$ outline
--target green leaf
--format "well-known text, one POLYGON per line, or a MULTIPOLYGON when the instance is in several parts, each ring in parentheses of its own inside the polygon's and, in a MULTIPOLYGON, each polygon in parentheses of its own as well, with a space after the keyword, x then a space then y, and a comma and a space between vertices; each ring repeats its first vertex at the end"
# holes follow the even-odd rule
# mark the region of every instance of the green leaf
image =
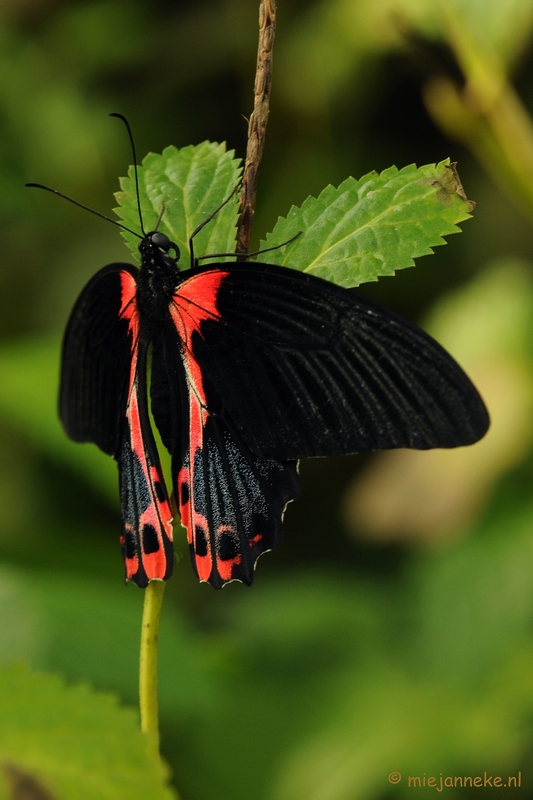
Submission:
MULTIPOLYGON (((167 147, 161 155, 150 153, 143 159, 142 166, 138 168, 139 190, 145 231, 153 230, 164 205, 165 210, 158 230, 166 234, 181 250, 184 258, 188 258, 190 236, 196 227, 207 219, 231 194, 237 185, 240 175, 240 159, 235 159, 233 150, 226 152, 225 144, 212 143, 207 141, 195 146, 189 146, 179 149, 173 146, 167 147)), ((195 252, 200 255, 208 253, 233 253, 235 249, 235 236, 238 208, 238 199, 236 194, 215 216, 194 239, 195 252)), ((128 178, 121 178, 122 192, 115 194, 120 206, 116 211, 126 225, 135 231, 139 231, 139 215, 135 190, 134 169, 130 166, 128 178)), ((124 231, 124 236, 134 255, 138 257, 138 238, 124 231)))
POLYGON ((32 673, 18 666, 2 669, 0 683, 0 800, 17 795, 7 793, 7 786, 23 779, 33 783, 35 796, 51 797, 55 800, 146 800, 171 800, 177 796, 166 785, 166 776, 148 738, 140 732, 136 712, 120 707, 113 696, 96 693, 86 686, 66 687, 58 677, 32 673), (35 787, 41 788, 41 795, 35 794, 35 787))
MULTIPOLYGON (((113 582, 59 572, 35 572, 0 565, 0 599, 5 610, 10 612, 10 617, 0 624, 0 660, 11 661, 25 656, 32 667, 60 673, 72 681, 89 680, 95 687, 119 693, 124 700, 133 704, 138 703, 138 670, 140 627, 143 608, 144 592, 131 585, 126 588, 120 580, 120 558, 117 535, 116 549, 117 575, 113 582), (20 631, 14 631, 13 615, 20 631)), ((164 609, 159 640, 159 689, 161 718, 175 721, 200 712, 210 714, 214 700, 215 688, 201 641, 191 630, 185 616, 179 609, 170 605, 164 609)), ((179 568, 189 570, 190 566, 185 562, 179 568)))
POLYGON ((300 208, 292 207, 286 218, 279 218, 274 229, 261 244, 261 249, 284 243, 302 231, 295 241, 268 254, 268 262, 290 267, 314 274, 349 288, 414 265, 413 259, 433 252, 432 248, 445 243, 443 236, 458 232, 457 223, 470 217, 474 204, 467 199, 454 166, 448 159, 436 165, 431 164, 418 168, 412 164, 400 170, 393 166, 379 174, 372 172, 358 180, 350 177, 336 189, 329 185, 317 198, 309 197, 300 208))

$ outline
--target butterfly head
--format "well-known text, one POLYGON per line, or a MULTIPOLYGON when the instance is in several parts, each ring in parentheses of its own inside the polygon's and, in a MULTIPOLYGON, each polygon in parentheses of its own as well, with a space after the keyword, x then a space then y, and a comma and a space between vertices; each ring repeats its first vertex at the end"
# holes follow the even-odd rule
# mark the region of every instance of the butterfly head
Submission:
POLYGON ((157 231, 153 231, 146 234, 141 240, 139 244, 139 249, 144 263, 149 262, 162 262, 172 264, 175 269, 180 258, 180 251, 177 245, 171 241, 167 235, 157 231), (174 251, 174 255, 170 255, 170 251, 174 251))

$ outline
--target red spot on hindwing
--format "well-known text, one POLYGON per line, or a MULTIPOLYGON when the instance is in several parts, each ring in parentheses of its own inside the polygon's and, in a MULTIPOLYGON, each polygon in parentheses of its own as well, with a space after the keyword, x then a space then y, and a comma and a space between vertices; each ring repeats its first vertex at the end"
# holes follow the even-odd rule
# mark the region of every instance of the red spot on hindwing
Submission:
MULTIPOLYGON (((231 558, 217 558, 217 570, 222 580, 226 582, 232 580, 234 567, 242 563, 242 556, 240 553, 231 558)), ((225 535, 230 535, 234 534, 234 530, 232 526, 222 525, 217 529, 215 539, 218 546, 221 538, 225 535)))

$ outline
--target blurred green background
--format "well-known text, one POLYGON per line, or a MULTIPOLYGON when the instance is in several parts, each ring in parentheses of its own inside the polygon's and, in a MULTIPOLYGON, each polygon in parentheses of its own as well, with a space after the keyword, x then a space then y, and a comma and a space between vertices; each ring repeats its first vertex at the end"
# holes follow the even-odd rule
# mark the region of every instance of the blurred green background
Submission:
MULTIPOLYGON (((533 360, 533 134, 527 108, 533 109, 533 1, 516 0, 280 0, 271 113, 260 180, 254 242, 273 226, 277 216, 329 184, 393 165, 456 160, 467 193, 478 205, 462 234, 410 269, 361 290, 424 325, 458 358, 481 389, 494 421, 486 440, 471 448, 450 452, 400 452, 302 463, 303 495, 287 509, 284 545, 260 560, 253 588, 232 584, 219 593, 195 581, 181 534, 176 544, 183 557, 167 590, 161 645, 162 748, 184 800, 345 800, 410 796, 407 775, 512 775, 522 771, 521 798, 533 795, 533 360), (387 781, 393 770, 404 776, 396 786, 387 781)), ((86 280, 105 263, 129 259, 118 230, 58 199, 23 187, 26 180, 47 183, 108 214, 116 203, 112 195, 132 158, 124 130, 108 113, 121 111, 131 121, 139 154, 208 140, 225 141, 243 157, 252 98, 257 32, 256 0, 0 0, 0 660, 26 662, 119 694, 125 703, 136 704, 138 644, 143 593, 122 583, 116 466, 93 447, 67 442, 55 414, 60 339, 70 308, 86 280)), ((497 789, 445 789, 450 795, 493 794, 497 789)))

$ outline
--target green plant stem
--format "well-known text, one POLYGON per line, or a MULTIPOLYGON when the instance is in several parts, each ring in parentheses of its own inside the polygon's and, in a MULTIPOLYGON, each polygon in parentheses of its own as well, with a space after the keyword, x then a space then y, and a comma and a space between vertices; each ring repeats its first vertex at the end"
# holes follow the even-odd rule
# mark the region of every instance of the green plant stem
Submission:
POLYGON ((158 697, 157 686, 158 648, 159 633, 163 598, 165 586, 164 581, 150 581, 145 590, 141 637, 140 658, 140 679, 139 683, 141 727, 142 731, 152 738, 157 748, 159 747, 158 697))

